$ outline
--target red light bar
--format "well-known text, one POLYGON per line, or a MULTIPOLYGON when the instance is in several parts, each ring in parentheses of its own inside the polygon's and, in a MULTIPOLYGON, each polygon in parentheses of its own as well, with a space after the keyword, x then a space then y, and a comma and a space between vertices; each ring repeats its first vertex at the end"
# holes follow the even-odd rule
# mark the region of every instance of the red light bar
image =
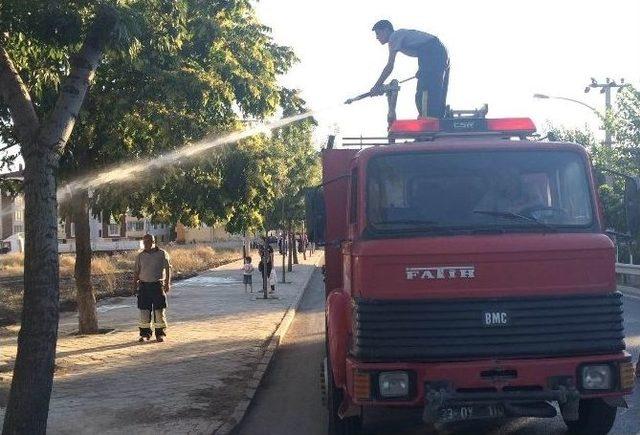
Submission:
POLYGON ((487 130, 489 131, 510 132, 508 131, 527 132, 532 132, 532 133, 536 131, 536 127, 532 120, 528 118, 502 118, 498 119, 486 119, 487 126, 487 130))
POLYGON ((523 136, 535 132, 536 128, 532 120, 528 118, 509 118, 489 119, 477 117, 458 118, 424 118, 413 120, 396 120, 390 125, 389 133, 396 136, 417 137, 423 134, 443 135, 452 134, 474 134, 492 132, 508 134, 512 132, 514 136, 523 136))
POLYGON ((438 118, 419 118, 421 119, 409 120, 397 120, 392 123, 389 130, 390 133, 402 133, 409 134, 413 133, 434 132, 440 131, 440 123, 438 118))

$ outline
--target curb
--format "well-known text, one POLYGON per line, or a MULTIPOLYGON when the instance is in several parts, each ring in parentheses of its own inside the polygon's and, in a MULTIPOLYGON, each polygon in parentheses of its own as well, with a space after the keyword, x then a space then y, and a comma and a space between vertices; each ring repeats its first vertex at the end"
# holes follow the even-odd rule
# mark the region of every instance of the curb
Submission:
POLYGON ((298 295, 295 301, 290 305, 277 328, 271 337, 263 355, 258 364, 256 370, 248 383, 248 387, 245 391, 244 398, 239 402, 234 411, 224 424, 216 428, 210 427, 205 432, 206 434, 221 435, 229 435, 243 419, 258 388, 269 366, 272 361, 279 346, 284 340, 286 334, 291 325, 303 298, 308 288, 312 277, 322 257, 321 255, 314 263, 311 263, 314 267, 307 280, 302 286, 302 290, 298 295))

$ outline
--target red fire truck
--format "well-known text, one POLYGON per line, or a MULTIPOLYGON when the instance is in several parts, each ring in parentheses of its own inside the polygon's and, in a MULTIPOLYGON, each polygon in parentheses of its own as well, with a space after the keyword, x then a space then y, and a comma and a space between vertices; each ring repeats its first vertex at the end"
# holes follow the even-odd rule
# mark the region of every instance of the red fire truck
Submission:
MULTIPOLYGON (((625 406, 624 396, 631 392, 635 373, 624 343, 622 297, 616 290, 614 245, 604 231, 603 215, 596 187, 597 181, 586 150, 577 144, 530 140, 536 128, 529 118, 488 119, 482 111, 452 112, 445 119, 394 120, 384 140, 357 138, 356 143, 323 149, 323 188, 315 213, 324 218, 327 356, 324 365, 330 434, 358 433, 365 411, 385 407, 413 408, 427 424, 446 424, 454 421, 524 416, 556 417, 556 402, 571 433, 606 434, 614 423, 617 407, 625 406)), ((638 227, 638 184, 629 178, 627 203, 630 221, 638 227)))

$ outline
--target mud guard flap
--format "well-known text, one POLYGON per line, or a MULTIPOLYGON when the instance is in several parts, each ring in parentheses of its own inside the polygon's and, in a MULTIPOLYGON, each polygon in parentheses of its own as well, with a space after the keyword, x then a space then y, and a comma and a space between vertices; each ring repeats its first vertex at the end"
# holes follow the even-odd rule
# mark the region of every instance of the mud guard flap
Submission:
POLYGON ((331 373, 334 382, 337 387, 344 387, 346 382, 346 367, 347 347, 348 337, 347 332, 350 331, 350 301, 347 295, 340 291, 334 290, 329 294, 326 304, 327 338, 328 358, 330 359, 331 373))
POLYGON ((566 403, 560 404, 561 413, 564 420, 571 422, 579 420, 579 399, 575 400, 567 401, 566 403))

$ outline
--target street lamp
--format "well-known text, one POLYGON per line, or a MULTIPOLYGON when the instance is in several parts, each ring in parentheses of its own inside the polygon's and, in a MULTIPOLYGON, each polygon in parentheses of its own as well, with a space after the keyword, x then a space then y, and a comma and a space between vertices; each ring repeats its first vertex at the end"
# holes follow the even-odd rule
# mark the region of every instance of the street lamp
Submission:
POLYGON ((542 94, 537 93, 533 95, 533 98, 544 99, 555 99, 568 101, 576 103, 588 108, 589 109, 595 113, 598 117, 602 118, 602 116, 598 110, 592 106, 589 105, 581 101, 565 97, 557 96, 553 96, 542 94))
POLYGON ((576 103, 581 105, 589 109, 604 122, 605 122, 605 126, 603 128, 605 131, 605 138, 604 145, 611 148, 612 140, 612 136, 611 132, 607 127, 604 115, 595 108, 581 101, 570 98, 558 96, 550 96, 550 95, 535 93, 532 98, 545 99, 555 99, 568 101, 576 103))

